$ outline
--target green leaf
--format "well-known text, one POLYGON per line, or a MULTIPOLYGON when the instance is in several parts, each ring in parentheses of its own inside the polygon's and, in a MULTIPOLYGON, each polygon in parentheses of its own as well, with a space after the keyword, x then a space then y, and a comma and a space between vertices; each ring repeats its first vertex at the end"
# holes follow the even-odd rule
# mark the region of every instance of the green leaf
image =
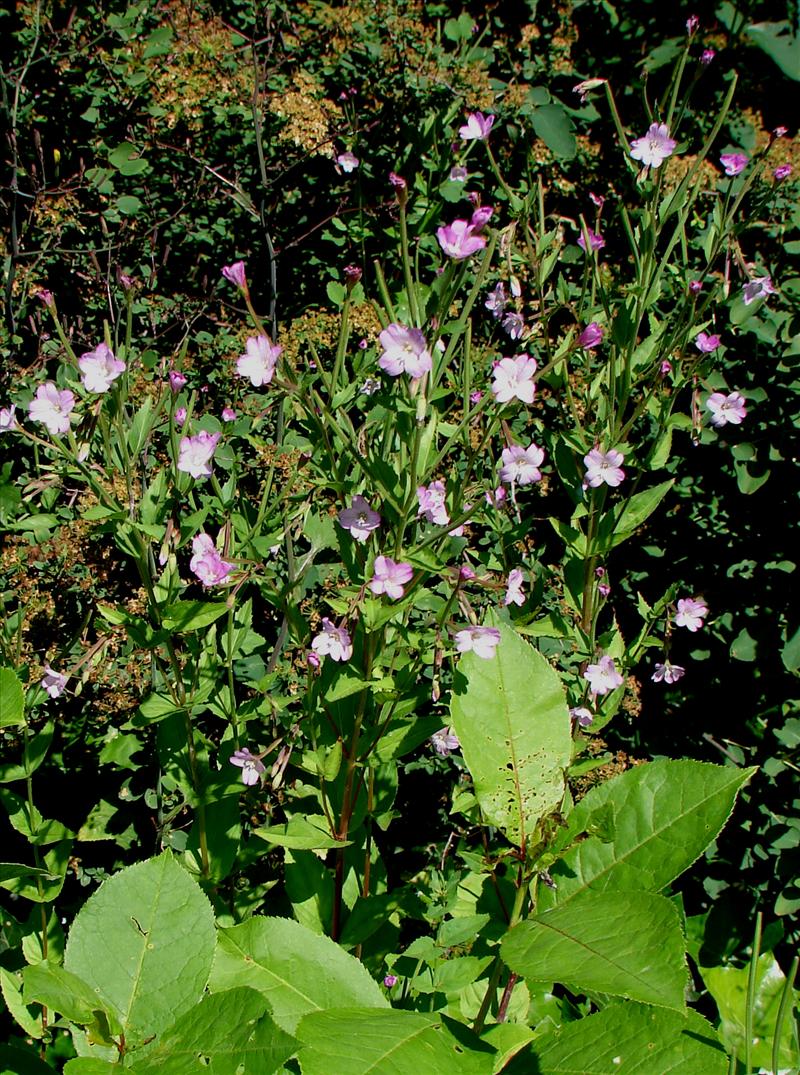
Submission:
POLYGON ((467 652, 460 660, 451 705, 451 721, 461 742, 463 755, 473 779, 476 795, 488 822, 497 827, 514 843, 522 848, 533 836, 540 820, 559 806, 563 797, 565 774, 571 751, 570 720, 560 677, 542 656, 507 625, 500 625, 501 640, 491 661, 467 652))
POLYGON ((54 1075, 54 1069, 33 1054, 11 1046, 0 1046, 0 1075, 54 1075))
POLYGON ((64 1068, 64 1075, 114 1075, 118 1075, 119 1065, 103 1059, 92 1057, 80 1057, 68 1061, 64 1068))
POLYGON ((115 203, 118 210, 124 215, 136 215, 140 210, 142 206, 141 200, 137 197, 129 195, 124 195, 117 198, 115 203))
POLYGON ((677 910, 667 898, 644 892, 616 892, 612 893, 585 893, 520 924, 507 934, 500 945, 502 958, 511 969, 531 981, 558 982, 577 992, 600 992, 683 1011, 685 1007, 684 993, 687 981, 683 936, 677 910))
POLYGON ((214 952, 214 920, 209 901, 188 874, 176 864, 170 851, 125 869, 106 880, 82 907, 70 931, 65 956, 65 968, 85 980, 122 1026, 128 1043, 133 1046, 158 1033, 199 1002, 206 984, 214 952))
POLYGON ((660 891, 693 863, 723 827, 731 813, 738 790, 750 779, 757 769, 739 769, 687 760, 661 760, 638 766, 590 790, 568 817, 567 829, 562 836, 563 845, 593 828, 596 818, 609 820, 613 837, 605 842, 594 834, 574 845, 550 871, 558 890, 543 889, 540 901, 563 904, 584 891, 660 891))
POLYGON ((128 143, 123 143, 109 153, 108 158, 110 164, 124 176, 133 176, 139 174, 149 167, 147 161, 138 156, 136 147, 128 143))
POLYGON ((318 935, 291 920, 256 916, 237 926, 219 931, 218 944, 209 986, 213 993, 236 986, 248 986, 264 994, 269 1002, 275 1022, 288 1033, 294 1034, 302 1015, 344 1003, 374 1009, 388 1008, 388 1001, 363 965, 327 937, 318 935))
POLYGON ((122 1029, 111 1012, 100 1003, 97 994, 81 978, 62 967, 44 962, 25 968, 23 973, 24 996, 27 1003, 35 1001, 50 1009, 59 1013, 72 1022, 89 1028, 90 1041, 95 1044, 112 1044, 112 1035, 118 1036, 122 1029))
POLYGON ((537 1039, 534 1045, 536 1075, 607 1075, 619 1071, 629 1075, 650 1075, 670 1073, 693 1075, 726 1075, 728 1068, 727 1058, 718 1041, 714 1030, 701 1016, 690 1010, 684 1016, 668 1010, 632 1003, 614 1004, 595 1014, 564 1025, 561 1029, 537 1039))
POLYGON ((800 669, 800 628, 798 628, 781 649, 781 659, 784 666, 789 672, 794 672, 800 669))
POLYGON ((179 633, 187 633, 199 630, 208 626, 223 616, 228 610, 227 602, 178 601, 167 607, 164 611, 163 625, 167 630, 179 633))
POLYGON ((635 494, 623 503, 621 508, 605 515, 600 525, 598 537, 598 548, 604 553, 614 548, 631 536, 649 517, 658 506, 674 484, 674 480, 668 480, 651 488, 635 494))
POLYGON ((254 834, 271 844, 299 850, 322 850, 348 846, 350 841, 337 841, 331 837, 328 824, 323 816, 309 818, 297 815, 286 823, 274 826, 255 828, 254 834))
POLYGON ((24 694, 22 685, 12 668, 2 667, 0 671, 0 727, 6 727, 24 724, 24 694))
POLYGON ((536 109, 532 117, 532 125, 537 136, 542 139, 555 156, 567 160, 573 159, 577 151, 577 144, 572 121, 560 104, 550 103, 536 109))
POLYGON ((492 1072, 494 1050, 461 1024, 454 1024, 445 1018, 410 1011, 340 1008, 307 1015, 300 1023, 297 1034, 303 1045, 298 1055, 304 1075, 413 1075, 444 1075, 456 1072, 460 1075, 488 1075, 492 1072))
POLYGON ((745 33, 753 42, 769 56, 786 76, 795 81, 800 81, 800 36, 793 35, 789 21, 767 22, 752 24, 747 27, 745 33))
POLYGON ((23 982, 19 972, 13 973, 0 965, 0 990, 8 1012, 29 1038, 40 1039, 43 1035, 43 1030, 40 1010, 31 1008, 23 998, 23 982))

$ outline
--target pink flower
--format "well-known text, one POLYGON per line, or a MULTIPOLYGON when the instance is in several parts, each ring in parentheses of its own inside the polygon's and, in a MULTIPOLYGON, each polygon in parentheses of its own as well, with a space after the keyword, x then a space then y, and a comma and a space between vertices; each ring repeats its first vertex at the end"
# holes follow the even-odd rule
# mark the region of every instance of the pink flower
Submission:
POLYGON ((673 372, 673 367, 670 361, 665 359, 661 361, 660 368, 660 373, 665 376, 673 372))
POLYGON ((506 292, 504 283, 501 280, 489 294, 484 303, 485 308, 490 311, 495 319, 499 319, 503 313, 509 300, 506 292))
POLYGON ((419 505, 417 514, 425 517, 427 521, 439 526, 445 526, 451 521, 445 505, 445 486, 441 480, 434 480, 428 487, 423 486, 417 487, 417 493, 419 505))
POLYGON ((481 112, 476 112, 468 114, 466 124, 459 128, 459 134, 462 140, 466 141, 481 140, 487 139, 494 123, 495 115, 484 116, 481 112))
POLYGON ((525 332, 525 324, 523 316, 516 312, 509 312, 503 316, 501 324, 503 328, 512 340, 519 340, 525 332))
POLYGON ((754 301, 760 298, 764 298, 771 294, 777 294, 777 289, 774 288, 769 275, 765 275, 764 277, 752 279, 743 287, 742 297, 745 305, 749 305, 754 301))
POLYGON ((702 291, 703 285, 701 281, 697 280, 694 280, 689 283, 688 287, 690 294, 697 294, 702 291))
POLYGON ((454 751, 460 749, 460 741, 457 736, 453 731, 451 727, 444 727, 432 735, 430 740, 437 753, 441 756, 447 756, 454 751))
POLYGON ((651 677, 652 682, 660 682, 664 681, 668 684, 675 684, 685 673, 685 668, 681 666, 671 664, 669 660, 665 659, 664 663, 656 663, 654 672, 651 677))
POLYGON ((792 173, 792 165, 787 163, 779 166, 773 171, 774 179, 781 181, 789 177, 792 173))
POLYGON ((384 987, 388 989, 393 988, 397 984, 398 978, 395 974, 387 974, 384 978, 383 983, 384 987))
POLYGON ((458 574, 460 580, 468 581, 473 580, 477 577, 475 571, 467 564, 460 566, 458 574))
POLYGON ((395 172, 391 171, 389 174, 389 182, 394 189, 399 192, 405 192, 407 189, 407 183, 405 179, 395 172))
POLYGON ((268 336, 260 335, 256 337, 249 337, 246 342, 246 353, 240 356, 237 361, 237 372, 240 376, 248 378, 254 387, 260 387, 271 382, 278 358, 284 349, 278 345, 273 345, 268 336))
POLYGON ((649 128, 646 135, 632 142, 630 153, 633 159, 639 161, 646 167, 658 168, 675 150, 677 143, 670 137, 668 125, 653 123, 649 128))
POLYGON ((351 506, 340 511, 337 516, 339 524, 345 529, 349 530, 353 538, 360 542, 365 542, 371 532, 379 527, 381 520, 380 514, 372 509, 362 495, 356 493, 351 500, 351 506))
POLYGON ((224 266, 221 270, 223 277, 243 291, 247 290, 247 285, 245 265, 244 261, 238 261, 228 266, 224 266))
POLYGON ((194 479, 207 478, 212 474, 212 460, 217 444, 221 437, 220 433, 210 433, 206 431, 201 431, 194 436, 184 436, 179 443, 179 457, 177 465, 178 471, 190 474, 194 479))
POLYGON ((182 373, 172 369, 169 374, 169 381, 172 392, 176 394, 180 392, 187 382, 186 376, 182 373))
POLYGON ((29 403, 28 412, 31 419, 43 423, 47 428, 49 433, 54 435, 68 432, 70 427, 70 414, 74 408, 75 400, 74 394, 68 390, 59 390, 53 381, 38 386, 35 398, 29 403))
POLYGON ((108 346, 104 343, 100 343, 94 351, 83 354, 78 360, 78 365, 82 373, 82 382, 86 390, 92 392, 100 394, 107 392, 112 384, 126 368, 124 362, 116 358, 108 346))
POLYGON ((18 426, 15 413, 16 409, 16 405, 10 405, 9 407, 0 409, 0 432, 16 429, 18 426))
POLYGON ((206 588, 224 583, 234 568, 234 564, 224 561, 221 557, 212 538, 208 534, 201 532, 194 537, 192 543, 193 555, 190 561, 190 569, 206 588))
POLYGON ((450 169, 449 178, 451 182, 465 182, 468 178, 468 172, 466 168, 462 166, 455 166, 450 169))
POLYGON ((785 137, 788 133, 788 128, 784 126, 777 126, 774 130, 773 135, 774 133, 775 138, 780 138, 785 137))
POLYGON ((587 727, 593 723, 594 716, 588 708, 584 707, 574 707, 569 710, 569 716, 578 723, 579 727, 587 727))
POLYGON ((180 407, 175 410, 174 418, 175 425, 180 428, 186 421, 188 412, 186 407, 180 407))
POLYGON ((524 576, 521 569, 515 568, 509 573, 506 592, 504 598, 504 605, 508 606, 513 603, 519 606, 524 605, 526 599, 523 590, 524 576))
POLYGON ((412 380, 417 380, 432 369, 432 357, 428 349, 423 333, 418 328, 411 328, 393 322, 379 334, 379 340, 384 350, 378 362, 379 367, 392 376, 398 376, 405 371, 412 380))
POLYGON ((235 766, 242 768, 242 782, 248 786, 252 786, 258 783, 261 776, 265 771, 265 767, 259 757, 251 754, 250 750, 246 747, 235 751, 233 755, 229 758, 229 762, 235 766))
POLYGON ((625 475, 620 465, 624 460, 623 454, 615 449, 604 452, 597 448, 593 448, 584 458, 586 469, 585 480, 588 485, 595 488, 605 483, 611 487, 618 487, 623 480, 625 475))
POLYGON ((574 86, 572 91, 578 95, 581 103, 585 103, 589 92, 602 86, 607 80, 600 78, 592 78, 581 82, 574 86))
POLYGON ((50 308, 54 307, 55 303, 54 297, 52 292, 46 289, 40 289, 36 294, 36 298, 43 303, 46 307, 50 308))
POLYGON ((709 611, 708 607, 703 599, 683 598, 677 601, 677 612, 674 619, 675 626, 684 627, 693 633, 705 626, 703 622, 709 611))
POLYGON ((716 55, 716 51, 711 48, 705 48, 701 54, 700 61, 703 66, 707 66, 712 63, 716 55))
POLYGON ((232 422, 236 419, 237 415, 235 411, 231 408, 226 406, 222 409, 221 416, 222 421, 227 423, 232 422))
POLYGON ((532 442, 526 449, 516 444, 502 450, 501 459, 502 464, 499 474, 502 482, 523 486, 540 481, 542 477, 540 467, 544 460, 545 452, 532 442))
POLYGON ((749 157, 741 153, 733 153, 729 154, 721 154, 720 161, 724 169, 726 175, 731 177, 739 175, 747 165, 749 161, 749 157))
POLYGON ((720 428, 728 424, 740 425, 747 413, 744 399, 739 392, 733 392, 726 396, 719 391, 710 395, 706 402, 706 407, 711 413, 711 425, 716 428, 720 428))
POLYGON ((461 653, 474 652, 476 656, 486 660, 494 657, 496 648, 500 641, 500 632, 498 628, 484 627, 471 627, 457 631, 454 637, 457 651, 461 653))
POLYGON ((537 368, 537 360, 524 353, 512 358, 504 358, 494 365, 492 391, 498 403, 506 403, 515 398, 526 404, 532 404, 536 388, 533 378, 537 368))
POLYGON ((476 233, 480 233, 485 227, 494 212, 492 207, 485 206, 475 209, 470 220, 470 226, 476 233))
POLYGON ((623 678, 617 670, 613 658, 607 655, 600 658, 597 664, 590 664, 582 675, 588 681, 591 693, 595 695, 603 695, 621 686, 624 682, 623 678))
POLYGON ((66 687, 68 680, 67 676, 52 669, 49 664, 45 664, 44 669, 45 673, 40 682, 40 684, 49 696, 50 698, 55 699, 62 695, 66 687))
POLYGON ((592 349, 598 346, 602 341, 604 334, 603 328, 596 322, 590 322, 584 329, 579 337, 578 342, 581 347, 587 349, 592 349))
POLYGON ((698 16, 692 15, 686 20, 686 27, 687 33, 692 37, 699 27, 700 23, 698 16))
MULTIPOLYGON (((589 238, 590 247, 593 251, 601 249, 605 246, 605 240, 600 233, 596 233, 592 229, 586 228, 586 232, 589 238)), ((578 238, 577 243, 581 249, 586 250, 586 240, 582 231, 578 238)))
POLYGON ((705 353, 711 353, 717 349, 721 343, 721 338, 717 335, 710 335, 704 332, 700 332, 695 339, 695 345, 700 352, 705 353))
POLYGON ((360 161, 352 152, 348 150, 337 156, 336 161, 337 163, 345 173, 349 173, 358 168, 360 161))
POLYGON ((456 219, 452 224, 439 227, 436 232, 439 243, 444 253, 456 260, 462 260, 474 254, 486 246, 486 239, 478 234, 471 223, 461 219, 456 219))
POLYGON ((322 631, 315 636, 312 642, 312 650, 320 656, 330 656, 332 660, 340 662, 348 661, 352 657, 353 650, 351 638, 347 631, 342 628, 338 628, 326 616, 322 620, 322 631))
POLYGON ((383 556, 376 556, 374 564, 374 575, 369 584, 371 590, 375 595, 385 594, 393 600, 398 600, 404 596, 404 584, 409 582, 413 576, 413 568, 410 563, 398 562, 383 556))

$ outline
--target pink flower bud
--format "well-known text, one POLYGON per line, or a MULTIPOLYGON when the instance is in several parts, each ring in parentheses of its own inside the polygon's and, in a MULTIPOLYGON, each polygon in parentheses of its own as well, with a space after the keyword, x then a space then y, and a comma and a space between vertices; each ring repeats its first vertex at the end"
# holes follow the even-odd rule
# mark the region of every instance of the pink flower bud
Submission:
POLYGON ((243 261, 238 261, 229 266, 223 266, 222 271, 223 277, 244 291, 247 287, 245 264, 243 261))

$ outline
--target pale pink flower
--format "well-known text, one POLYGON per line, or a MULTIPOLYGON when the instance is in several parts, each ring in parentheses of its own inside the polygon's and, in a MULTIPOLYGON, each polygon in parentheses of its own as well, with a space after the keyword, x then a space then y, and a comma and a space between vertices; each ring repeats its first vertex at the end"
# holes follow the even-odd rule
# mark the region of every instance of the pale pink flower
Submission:
POLYGON ((648 129, 646 135, 632 142, 630 153, 633 159, 639 161, 646 167, 658 168, 675 150, 677 143, 670 137, 668 125, 653 123, 648 129))
POLYGON ((465 182, 468 178, 468 172, 466 168, 462 166, 455 166, 450 169, 449 178, 451 182, 465 182))
POLYGON ((238 287, 243 291, 247 291, 247 285, 245 263, 241 260, 228 266, 224 266, 221 271, 224 278, 238 287))
POLYGON ((585 103, 589 92, 602 86, 607 80, 600 78, 592 78, 581 82, 575 85, 571 90, 578 95, 581 103, 585 103))
POLYGON ((488 627, 470 627, 456 632, 454 638, 457 651, 461 653, 474 652, 477 657, 484 659, 490 659, 494 657, 496 648, 501 638, 499 629, 488 627))
POLYGON ((0 409, 0 432, 8 431, 18 428, 18 424, 16 418, 16 405, 10 405, 9 407, 0 409))
POLYGON ((679 681, 685 673, 685 667, 672 664, 669 660, 665 659, 664 663, 656 663, 654 672, 651 677, 652 682, 660 682, 664 681, 668 684, 673 684, 679 681))
POLYGON ((695 345, 700 352, 705 353, 711 353, 717 349, 721 343, 721 339, 719 335, 711 335, 704 332, 700 332, 695 339, 695 345))
POLYGON ((31 419, 43 423, 51 434, 55 435, 68 432, 70 427, 70 414, 74 408, 75 400, 74 394, 68 390, 59 390, 54 382, 47 382, 38 387, 35 398, 28 404, 28 412, 31 419))
POLYGON ((502 315, 509 301, 504 284, 501 280, 489 294, 484 303, 485 308, 490 311, 495 319, 499 319, 502 315))
POLYGON ((624 681, 617 669, 612 657, 605 655, 600 658, 597 664, 590 664, 582 675, 588 681, 591 693, 595 695, 603 695, 621 686, 624 681))
POLYGON ((526 404, 532 404, 536 388, 533 378, 537 368, 536 359, 523 353, 515 357, 503 358, 494 365, 492 390, 497 402, 502 404, 517 399, 526 404))
MULTIPOLYGON (((586 233, 588 236, 591 250, 595 251, 601 249, 605 246, 605 240, 601 234, 593 231, 592 229, 586 228, 586 233)), ((585 251, 586 248, 586 242, 583 230, 577 240, 578 246, 585 251)))
POLYGON ((124 371, 126 367, 124 362, 116 358, 108 346, 104 342, 99 344, 95 350, 84 354, 78 359, 78 365, 82 374, 82 383, 87 391, 100 394, 107 392, 112 384, 124 371))
POLYGON ((474 580, 477 576, 475 571, 470 566, 465 564, 459 568, 459 579, 466 581, 474 580))
POLYGON ((441 480, 435 480, 428 486, 421 486, 417 488, 417 493, 419 505, 417 515, 426 517, 427 521, 439 526, 445 526, 451 521, 445 505, 445 486, 441 480))
POLYGON ((586 466, 585 481, 588 485, 595 488, 605 483, 611 487, 618 487, 623 480, 625 475, 620 465, 624 460, 623 454, 615 449, 604 452, 598 448, 594 448, 583 458, 586 466))
POLYGON ((792 173, 792 165, 787 163, 783 164, 774 169, 773 173, 775 180, 781 181, 789 177, 792 173))
POLYGON ((438 228, 436 234, 440 245, 444 253, 456 260, 462 260, 474 254, 486 246, 486 239, 477 233, 473 225, 465 220, 457 219, 452 224, 438 228))
POLYGON ((391 186, 393 187, 397 194, 398 200, 402 199, 404 202, 407 191, 407 181, 400 175, 392 171, 391 170, 388 177, 391 186))
POLYGON ((709 611, 708 607, 703 599, 683 598, 677 601, 677 610, 674 620, 675 626, 684 627, 693 633, 705 626, 703 622, 709 611))
POLYGON ((320 656, 330 656, 333 661, 344 662, 351 658, 353 651, 351 638, 347 631, 342 628, 338 628, 326 616, 322 620, 322 631, 315 636, 312 642, 312 650, 320 656))
POLYGON ((716 51, 712 48, 707 48, 702 51, 700 61, 703 66, 707 66, 711 64, 716 56, 716 51))
POLYGON ((237 372, 240 376, 248 378, 254 387, 260 387, 271 382, 275 371, 277 360, 283 349, 280 345, 273 345, 268 336, 260 335, 256 337, 249 337, 246 342, 246 353, 240 356, 237 361, 237 372))
POLYGON ((523 590, 524 578, 523 570, 514 567, 509 574, 507 582, 507 587, 504 599, 504 605, 508 606, 513 603, 519 606, 524 605, 526 598, 523 590))
POLYGON ((227 423, 232 422, 237 418, 236 412, 231 408, 226 406, 222 409, 221 416, 222 421, 227 423))
POLYGON ((700 23, 699 17, 695 15, 691 15, 686 21, 686 28, 687 32, 690 36, 694 34, 699 27, 700 23))
POLYGON ((419 329, 393 323, 380 333, 379 340, 384 350, 378 362, 379 367, 392 376, 398 376, 404 372, 413 380, 417 380, 432 369, 432 357, 428 349, 424 335, 419 329))
POLYGON ((221 433, 210 433, 206 431, 201 431, 194 436, 188 436, 182 437, 179 446, 179 457, 177 465, 178 471, 190 474, 195 479, 206 478, 212 475, 212 460, 217 444, 221 437, 221 433))
POLYGON ((40 684, 49 696, 50 698, 55 699, 62 695, 66 687, 69 677, 52 669, 49 664, 45 664, 44 669, 45 673, 40 682, 40 684))
POLYGON ((49 290, 42 288, 36 294, 36 298, 43 303, 46 307, 51 308, 55 306, 54 294, 49 290))
POLYGON ((354 539, 360 542, 366 542, 371 532, 379 527, 381 520, 380 514, 372 509, 366 499, 361 494, 355 494, 352 499, 350 507, 341 510, 337 516, 340 526, 349 531, 354 539))
POLYGON ((336 161, 337 163, 345 173, 350 173, 356 169, 360 163, 359 159, 350 151, 348 150, 337 156, 336 161))
POLYGON ((745 305, 749 305, 754 301, 760 298, 764 298, 771 294, 777 294, 777 289, 773 286, 769 274, 762 277, 750 280, 743 288, 742 296, 745 305))
POLYGON ((404 585, 410 581, 413 576, 413 568, 411 564, 406 562, 396 562, 392 559, 382 556, 376 556, 374 564, 374 574, 369 584, 370 590, 377 595, 384 594, 392 600, 398 600, 404 596, 404 585))
POLYGON ((476 112, 468 114, 466 124, 459 128, 459 134, 461 139, 465 141, 482 140, 487 139, 494 123, 495 115, 490 115, 486 116, 480 112, 476 112))
POLYGON ((261 776, 265 771, 265 766, 258 756, 251 754, 249 748, 245 747, 236 751, 229 759, 230 764, 242 768, 242 782, 248 786, 253 786, 259 782, 261 776))
POLYGON ((470 220, 470 225, 476 233, 480 233, 485 227, 494 212, 492 207, 484 206, 475 209, 470 220))
POLYGON ((194 537, 192 543, 193 555, 190 561, 190 569, 206 588, 224 583, 236 565, 223 560, 211 536, 202 532, 194 537))
POLYGON ((457 735, 453 731, 451 727, 444 727, 432 735, 430 741, 437 753, 442 756, 447 756, 454 751, 460 749, 460 741, 457 735))
POLYGON ((524 318, 519 312, 510 312, 503 315, 501 324, 503 328, 512 340, 519 340, 523 335, 525 331, 525 323, 524 318))
POLYGON ((181 428, 187 419, 188 412, 186 407, 179 407, 175 410, 174 417, 175 426, 181 428))
POLYGON ((594 716, 588 708, 584 707, 574 707, 569 709, 569 716, 578 723, 579 727, 587 727, 593 723, 594 716))
POLYGON ((724 169, 726 175, 732 177, 739 175, 745 168, 749 161, 749 157, 741 153, 731 153, 729 154, 722 154, 719 159, 724 169))
POLYGON ((721 392, 711 393, 706 402, 706 407, 711 413, 711 425, 715 428, 720 428, 728 424, 740 425, 747 413, 744 399, 739 392, 733 392, 727 395, 721 392))
POLYGON ((502 464, 499 474, 501 481, 508 484, 516 484, 524 486, 540 481, 542 477, 540 467, 544 460, 544 450, 532 443, 526 448, 516 444, 502 450, 501 459, 502 464))
POLYGON ((387 974, 384 978, 383 983, 384 987, 388 989, 393 988, 397 984, 398 978, 395 974, 387 974))
POLYGON ((592 349, 598 346, 602 342, 604 331, 602 327, 596 322, 590 322, 579 335, 578 342, 581 347, 587 349, 592 349))
POLYGON ((180 392, 182 388, 186 385, 187 379, 185 375, 179 371, 171 370, 168 378, 172 392, 176 394, 180 392))
POLYGON ((781 138, 785 137, 788 133, 788 127, 780 125, 776 127, 773 133, 776 138, 781 138))

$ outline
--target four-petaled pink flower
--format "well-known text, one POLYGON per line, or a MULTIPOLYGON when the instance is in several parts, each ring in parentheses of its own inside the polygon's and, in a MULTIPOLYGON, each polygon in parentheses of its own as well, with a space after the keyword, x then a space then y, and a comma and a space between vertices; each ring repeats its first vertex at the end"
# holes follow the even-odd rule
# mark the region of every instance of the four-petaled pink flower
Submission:
POLYGON ((87 391, 100 394, 105 393, 109 390, 111 385, 124 371, 126 367, 123 361, 116 358, 110 348, 104 342, 99 344, 95 350, 84 354, 78 360, 78 365, 82 374, 82 383, 87 391))
POLYGON ((452 182, 464 182, 468 179, 469 173, 465 167, 456 165, 451 168, 448 179, 452 182))
POLYGON ((385 594, 393 600, 398 600, 404 596, 404 584, 408 583, 413 576, 413 568, 411 564, 406 562, 397 562, 390 558, 382 556, 376 556, 374 564, 374 574, 369 584, 370 589, 375 595, 385 594))
POLYGON ((0 432, 16 429, 18 425, 16 418, 16 405, 10 405, 9 407, 0 409, 0 432))
POLYGON ((459 134, 461 139, 465 141, 482 140, 487 139, 494 123, 495 115, 490 115, 486 116, 480 112, 476 112, 468 114, 466 124, 459 128, 459 134))
POLYGON ((677 601, 677 610, 674 620, 675 626, 684 627, 693 633, 704 626, 703 622, 709 611, 708 607, 703 599, 682 598, 677 601))
POLYGON ((234 569, 234 565, 223 560, 211 536, 202 532, 194 537, 192 543, 193 555, 190 561, 190 569, 206 588, 226 582, 228 576, 234 569))
POLYGON ((495 319, 499 319, 502 315, 509 300, 506 292, 504 283, 501 280, 489 294, 484 303, 485 308, 490 311, 495 319))
POLYGON ((190 474, 195 479, 206 478, 212 475, 212 460, 217 444, 221 437, 221 433, 210 433, 206 431, 201 431, 194 436, 188 436, 182 437, 179 446, 179 457, 177 465, 178 471, 190 474))
POLYGON ((252 786, 259 782, 260 777, 265 771, 265 767, 259 757, 252 754, 248 748, 245 747, 235 751, 229 759, 230 764, 242 768, 242 780, 245 785, 252 786))
POLYGON ((584 328, 579 337, 578 342, 581 347, 587 349, 592 349, 598 346, 601 342, 603 338, 604 332, 603 328, 596 322, 591 322, 584 328))
POLYGON ((582 675, 588 681, 591 693, 595 695, 603 695, 621 686, 624 682, 623 678, 616 668, 614 660, 611 656, 605 655, 600 658, 597 664, 590 664, 582 675))
POLYGON ((366 499, 361 494, 356 494, 352 498, 350 507, 341 510, 337 516, 339 524, 345 529, 349 530, 353 538, 360 542, 365 542, 373 530, 377 529, 381 521, 381 517, 379 513, 371 508, 366 499))
POLYGON ((544 450, 532 443, 526 448, 516 444, 502 450, 501 458, 502 464, 499 474, 502 482, 509 484, 516 484, 523 486, 540 481, 542 477, 540 467, 544 460, 544 450))
POLYGON ((246 342, 246 353, 240 356, 237 361, 237 372, 240 376, 248 378, 254 387, 260 387, 271 382, 274 373, 277 361, 283 349, 280 345, 273 345, 268 336, 260 335, 256 337, 249 337, 246 342))
POLYGON ((61 696, 65 689, 68 681, 67 676, 52 669, 49 664, 45 664, 44 669, 45 673, 40 682, 40 684, 50 698, 55 699, 61 696))
POLYGON ((781 181, 789 177, 792 173, 792 165, 787 163, 783 164, 774 169, 773 175, 776 180, 781 181))
POLYGON ((752 279, 743 287, 742 297, 745 305, 749 305, 753 302, 760 298, 764 298, 771 294, 777 294, 777 290, 773 285, 769 275, 765 275, 764 277, 752 279))
POLYGON ((507 582, 507 587, 504 599, 504 605, 508 606, 513 603, 519 606, 524 605, 526 597, 523 590, 524 578, 523 570, 515 568, 510 571, 507 582))
POLYGON ((700 332, 695 339, 695 345, 700 352, 705 353, 711 353, 717 349, 721 343, 721 339, 719 335, 712 335, 704 332, 700 332))
POLYGON ((620 464, 625 460, 622 453, 614 449, 604 452, 595 447, 583 458, 586 466, 585 481, 589 486, 596 488, 603 484, 613 487, 618 487, 626 476, 620 464))
POLYGON ((340 662, 348 661, 351 657, 353 652, 351 637, 345 629, 337 627, 325 616, 322 620, 322 631, 315 636, 312 642, 312 650, 320 656, 330 656, 332 660, 340 662))
POLYGON ((664 681, 668 684, 673 684, 682 678, 685 673, 685 668, 681 666, 672 664, 669 660, 665 659, 664 663, 656 663, 654 671, 650 679, 654 682, 660 682, 664 681))
POLYGON ((525 331, 525 323, 523 315, 517 312, 509 312, 504 314, 501 323, 502 327, 512 340, 520 340, 525 331))
POLYGON ((392 376, 398 376, 404 372, 413 380, 417 380, 432 369, 432 357, 427 347, 427 343, 421 330, 393 322, 379 334, 379 340, 384 350, 378 362, 379 367, 392 376))
POLYGON ((457 651, 461 653, 474 652, 477 657, 484 659, 492 659, 501 637, 499 629, 488 627, 470 627, 456 632, 454 638, 457 651))
POLYGON ((441 480, 435 480, 428 486, 421 486, 417 488, 417 493, 419 506, 417 514, 425 517, 427 521, 439 526, 447 525, 451 520, 445 505, 445 486, 441 480))
POLYGON ((472 223, 462 219, 456 219, 452 224, 439 227, 436 233, 440 245, 444 253, 456 260, 462 260, 476 253, 486 246, 486 238, 480 235, 472 223))
MULTIPOLYGON (((592 229, 586 228, 586 234, 588 235, 590 247, 593 251, 601 249, 605 246, 605 240, 601 234, 593 231, 592 229)), ((583 230, 578 238, 577 243, 581 249, 586 250, 586 242, 583 230)))
POLYGON ((733 392, 727 395, 720 392, 710 394, 706 402, 706 407, 711 413, 711 425, 716 428, 720 428, 728 424, 740 425, 747 413, 744 399, 739 392, 733 392))
POLYGON ((532 404, 536 389, 533 378, 537 368, 537 363, 535 358, 523 353, 515 357, 503 358, 494 365, 492 391, 498 403, 506 403, 515 398, 526 404, 532 404))
POLYGON ((238 287, 243 291, 247 290, 247 286, 245 263, 241 260, 228 266, 224 266, 221 271, 224 278, 238 287))
POLYGON ((345 173, 349 173, 357 169, 361 161, 349 150, 338 155, 336 159, 337 163, 345 173))
POLYGON ((457 735, 453 731, 451 727, 444 727, 432 735, 430 740, 437 753, 442 756, 447 756, 454 751, 460 749, 460 741, 457 735))
POLYGON ((639 161, 646 167, 658 168, 675 150, 677 143, 670 137, 668 125, 653 123, 648 129, 646 135, 632 142, 630 152, 633 159, 639 161))
POLYGON ((29 403, 28 410, 31 419, 43 423, 51 434, 60 434, 68 432, 70 425, 70 415, 74 407, 75 401, 74 394, 68 390, 59 390, 54 382, 47 382, 38 387, 35 398, 29 403))
POLYGON ((724 169, 726 175, 732 177, 739 175, 747 165, 749 161, 749 157, 741 153, 731 153, 729 154, 722 154, 719 159, 724 169))

